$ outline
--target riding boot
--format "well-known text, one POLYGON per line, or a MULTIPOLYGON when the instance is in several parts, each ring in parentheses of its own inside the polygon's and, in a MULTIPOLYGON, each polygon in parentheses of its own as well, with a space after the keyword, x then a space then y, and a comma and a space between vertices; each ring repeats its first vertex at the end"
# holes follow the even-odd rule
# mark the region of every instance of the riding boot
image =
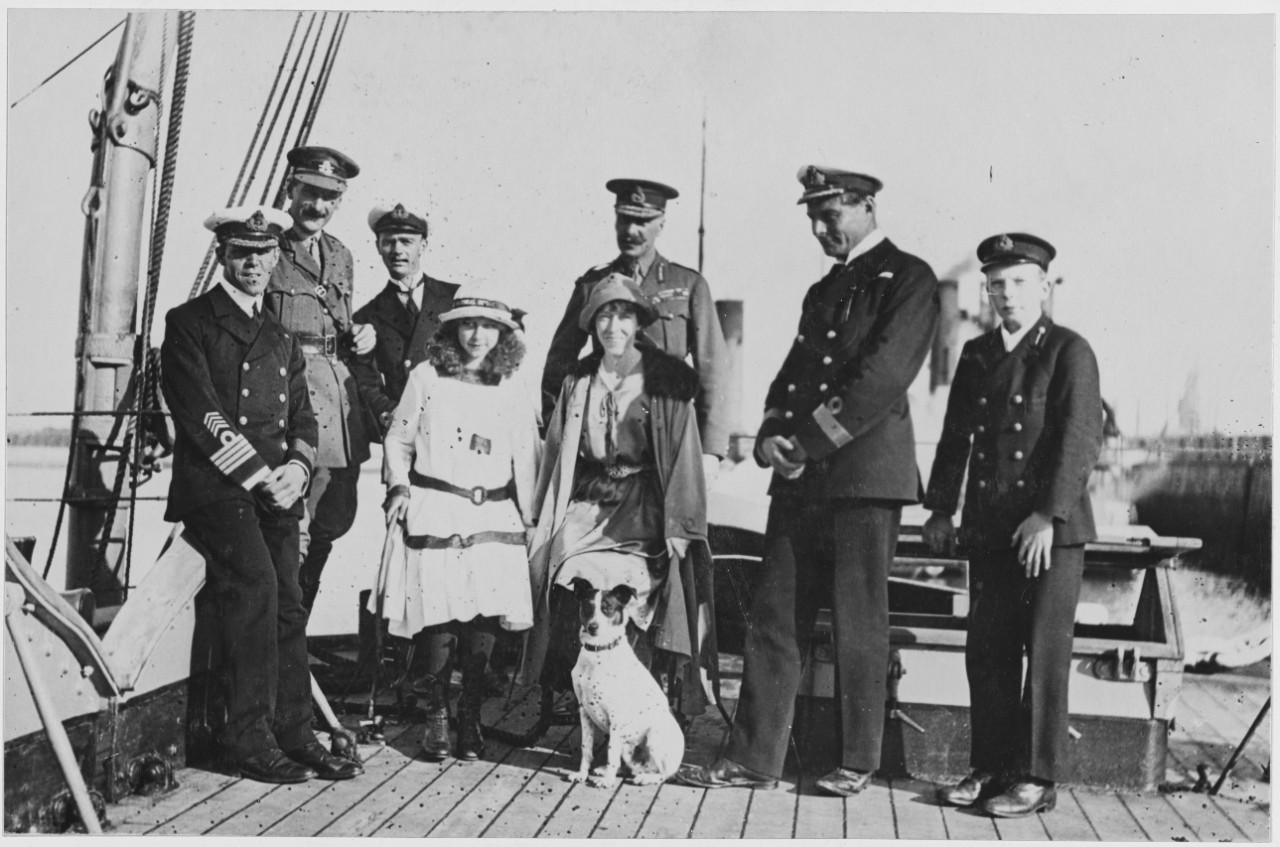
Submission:
POLYGON ((415 688, 425 692, 425 729, 422 744, 423 755, 429 760, 440 761, 448 757, 450 753, 449 732, 449 713, 447 699, 447 687, 443 681, 433 676, 427 676, 415 683, 415 688))
POLYGON ((485 688, 484 667, 486 663, 486 657, 482 655, 470 657, 464 666, 461 695, 459 699, 458 716, 458 739, 456 756, 461 761, 475 761, 484 754, 484 742, 481 729, 481 708, 485 699, 485 688))

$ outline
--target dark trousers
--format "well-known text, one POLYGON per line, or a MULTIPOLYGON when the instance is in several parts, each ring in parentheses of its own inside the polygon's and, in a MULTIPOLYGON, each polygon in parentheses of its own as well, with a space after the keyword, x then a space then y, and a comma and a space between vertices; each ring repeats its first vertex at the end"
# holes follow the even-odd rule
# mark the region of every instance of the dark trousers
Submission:
POLYGON ((1058 762, 1064 761, 1068 730, 1068 687, 1075 613, 1080 589, 1084 555, 1084 546, 1052 547, 1049 571, 1029 580, 1014 550, 986 551, 970 556, 970 601, 966 664, 970 690, 972 739, 971 766, 976 770, 1056 780, 1058 762), (1026 675, 1023 679, 1023 649, 1027 656, 1026 675))
POLYGON ((759 772, 776 777, 782 774, 804 662, 817 611, 822 607, 831 607, 843 745, 842 766, 867 771, 879 768, 884 720, 889 639, 888 628, 888 573, 896 545, 901 511, 900 505, 867 500, 775 497, 770 507, 764 557, 754 592, 746 639, 741 694, 726 757, 759 772))
POLYGON ((345 535, 353 524, 357 507, 357 487, 360 471, 359 464, 346 467, 336 468, 323 467, 314 469, 306 504, 306 515, 301 526, 301 550, 303 558, 299 574, 303 597, 303 605, 309 614, 319 590, 321 575, 330 555, 335 541, 345 535))
POLYGON ((182 517, 186 527, 209 553, 206 577, 213 601, 229 685, 227 722, 221 742, 237 760, 278 746, 289 752, 313 740, 310 683, 305 637, 306 617, 297 580, 299 554, 297 517, 280 514, 241 500, 226 500, 206 505, 182 517))

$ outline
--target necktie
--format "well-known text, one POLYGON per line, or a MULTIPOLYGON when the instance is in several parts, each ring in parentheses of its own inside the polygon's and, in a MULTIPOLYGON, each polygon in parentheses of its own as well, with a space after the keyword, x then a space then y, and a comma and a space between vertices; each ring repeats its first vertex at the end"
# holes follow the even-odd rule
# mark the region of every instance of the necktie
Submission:
POLYGON ((255 323, 260 326, 263 321, 263 315, 259 304, 255 301, 253 305, 251 317, 255 323))
POLYGON ((411 319, 416 319, 418 316, 420 311, 414 297, 414 293, 416 289, 412 289, 406 293, 405 308, 411 319))

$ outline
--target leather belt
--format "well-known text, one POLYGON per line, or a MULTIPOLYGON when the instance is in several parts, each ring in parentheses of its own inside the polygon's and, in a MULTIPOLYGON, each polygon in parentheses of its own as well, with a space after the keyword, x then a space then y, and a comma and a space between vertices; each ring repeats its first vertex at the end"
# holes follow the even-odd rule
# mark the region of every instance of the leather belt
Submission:
POLYGON ((465 549, 481 543, 500 543, 516 545, 524 545, 527 539, 524 532, 482 531, 465 537, 457 534, 447 537, 443 537, 426 534, 422 535, 406 535, 405 540, 406 546, 411 549, 465 549))
POLYGON ((338 347, 338 336, 332 335, 318 335, 306 333, 295 333, 303 352, 332 357, 337 355, 338 347))
POLYGON ((445 481, 436 478, 423 475, 410 468, 409 477, 411 484, 419 487, 431 489, 453 494, 467 499, 477 506, 489 501, 498 501, 510 499, 513 495, 511 482, 501 488, 487 489, 481 486, 466 488, 455 486, 445 481))

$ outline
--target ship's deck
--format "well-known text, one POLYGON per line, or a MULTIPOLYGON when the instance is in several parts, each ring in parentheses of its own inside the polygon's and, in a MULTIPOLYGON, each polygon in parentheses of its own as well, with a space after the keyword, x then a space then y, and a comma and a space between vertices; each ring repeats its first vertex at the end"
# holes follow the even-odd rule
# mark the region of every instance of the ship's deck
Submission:
MULTIPOLYGON (((365 746, 366 772, 355 780, 275 787, 191 767, 178 772, 179 789, 155 798, 132 798, 109 809, 110 831, 119 834, 216 835, 684 838, 793 837, 940 839, 1268 841, 1270 834, 1270 716, 1262 723, 1218 796, 1192 790, 1202 764, 1213 781, 1269 695, 1269 678, 1241 674, 1187 675, 1169 745, 1168 790, 1146 794, 1063 787, 1056 812, 1018 820, 997 820, 936 804, 935 784, 913 779, 877 779, 863 795, 847 800, 816 795, 808 773, 798 782, 794 773, 776 791, 702 790, 672 784, 644 787, 624 783, 611 790, 566 782, 564 774, 577 766, 578 729, 556 726, 535 746, 518 750, 490 738, 484 761, 429 763, 416 757, 421 728, 411 725, 390 726, 385 746, 365 746)), ((537 711, 537 696, 528 689, 487 703, 487 721, 517 733, 531 726, 537 711)), ((685 762, 706 764, 714 757, 726 727, 714 712, 694 721, 689 732, 685 762)))

